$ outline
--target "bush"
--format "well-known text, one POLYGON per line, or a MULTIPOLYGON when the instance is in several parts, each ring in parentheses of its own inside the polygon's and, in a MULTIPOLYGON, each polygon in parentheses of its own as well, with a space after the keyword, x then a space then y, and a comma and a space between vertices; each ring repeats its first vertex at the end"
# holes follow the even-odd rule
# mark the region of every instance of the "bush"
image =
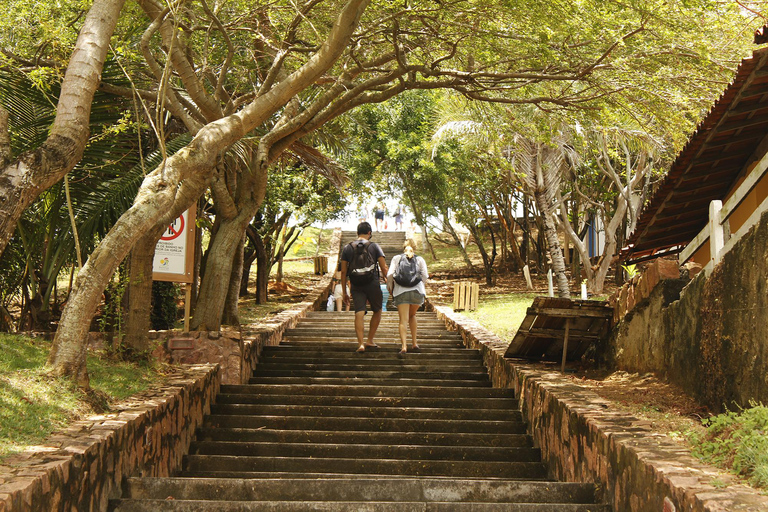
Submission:
POLYGON ((729 469, 745 477, 756 487, 768 488, 768 407, 759 404, 751 403, 751 407, 737 412, 731 411, 703 420, 706 431, 703 437, 694 434, 691 440, 694 455, 709 463, 729 469))
POLYGON ((157 330, 165 330, 172 329, 175 325, 177 317, 177 304, 176 300, 180 289, 176 283, 170 282, 154 281, 152 285, 152 298, 151 321, 152 329, 157 330))

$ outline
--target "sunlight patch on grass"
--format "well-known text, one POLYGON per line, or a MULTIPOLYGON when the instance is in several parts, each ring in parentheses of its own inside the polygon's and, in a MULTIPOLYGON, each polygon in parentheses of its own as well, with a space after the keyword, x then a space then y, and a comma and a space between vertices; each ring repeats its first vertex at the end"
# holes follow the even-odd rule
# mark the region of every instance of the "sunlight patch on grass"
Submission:
MULTIPOLYGON (((0 459, 40 443, 55 431, 63 428, 72 421, 94 412, 82 391, 69 379, 53 377, 46 372, 45 364, 51 343, 42 339, 16 335, 0 334, 0 459)), ((89 354, 88 364, 91 386, 95 391, 104 393, 107 401, 120 400, 146 389, 163 378, 162 366, 140 365, 100 358, 89 354)))
POLYGON ((464 312, 465 316, 472 318, 504 340, 510 342, 525 316, 527 309, 531 304, 536 294, 504 294, 502 295, 482 295, 479 299, 478 309, 474 311, 464 312))

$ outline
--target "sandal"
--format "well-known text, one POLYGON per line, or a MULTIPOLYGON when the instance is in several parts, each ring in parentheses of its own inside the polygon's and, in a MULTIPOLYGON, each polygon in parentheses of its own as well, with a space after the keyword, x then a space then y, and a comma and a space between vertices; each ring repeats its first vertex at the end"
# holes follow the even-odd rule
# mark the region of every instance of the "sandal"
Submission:
POLYGON ((416 353, 420 352, 420 347, 417 345, 414 346, 410 348, 412 349, 409 349, 413 352, 417 352, 416 353))
POLYGON ((407 353, 407 349, 401 349, 398 354, 398 356, 402 357, 403 356, 407 353))
POLYGON ((380 348, 378 344, 372 343, 374 344, 365 344, 365 348, 375 349, 379 349, 380 348))
POLYGON ((361 346, 354 352, 359 353, 364 353, 365 351, 365 347, 363 346, 361 346))

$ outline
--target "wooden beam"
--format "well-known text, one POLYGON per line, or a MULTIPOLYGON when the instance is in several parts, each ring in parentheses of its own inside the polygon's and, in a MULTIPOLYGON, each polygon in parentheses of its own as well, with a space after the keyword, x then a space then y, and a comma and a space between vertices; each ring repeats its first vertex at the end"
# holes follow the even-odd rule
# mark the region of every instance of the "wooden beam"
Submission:
MULTIPOLYGON (((517 332, 527 337, 554 338, 559 338, 563 335, 564 329, 558 329, 536 328, 535 327, 526 331, 521 329, 517 332)), ((595 340, 600 338, 599 333, 590 331, 576 330, 570 329, 570 336, 576 339, 595 340)))
POLYGON ((572 318, 583 317, 606 318, 612 317, 613 313, 613 309, 605 308, 607 311, 603 311, 581 308, 566 309, 554 308, 539 308, 529 307, 527 310, 527 314, 532 314, 553 317, 572 318))
POLYGON ((563 342, 563 347, 561 369, 561 373, 565 374, 565 367, 567 352, 569 337, 569 333, 571 321, 570 317, 566 321, 563 342))

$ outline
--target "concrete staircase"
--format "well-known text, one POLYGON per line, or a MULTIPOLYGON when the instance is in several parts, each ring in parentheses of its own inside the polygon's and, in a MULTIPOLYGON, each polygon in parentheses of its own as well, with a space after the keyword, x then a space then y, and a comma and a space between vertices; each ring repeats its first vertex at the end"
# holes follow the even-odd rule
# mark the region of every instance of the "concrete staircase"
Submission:
POLYGON ((179 475, 171 478, 129 478, 121 499, 110 502, 112 512, 155 511, 466 511, 609 512, 609 506, 595 504, 595 488, 591 485, 548 481, 547 470, 527 433, 511 390, 492 388, 478 351, 462 348, 460 336, 446 330, 433 314, 418 313, 421 351, 398 358, 396 312, 385 313, 376 340, 381 348, 361 354, 354 353, 353 313, 314 312, 287 333, 279 346, 267 347, 249 384, 223 386, 215 406, 197 434, 179 475))
MULTIPOLYGON (((405 232, 388 231, 378 232, 374 231, 372 235, 371 241, 376 243, 381 247, 384 253, 388 265, 391 261, 392 257, 403 252, 403 245, 405 241, 405 232)), ((340 251, 349 243, 357 239, 358 237, 355 231, 342 231, 340 251)))

